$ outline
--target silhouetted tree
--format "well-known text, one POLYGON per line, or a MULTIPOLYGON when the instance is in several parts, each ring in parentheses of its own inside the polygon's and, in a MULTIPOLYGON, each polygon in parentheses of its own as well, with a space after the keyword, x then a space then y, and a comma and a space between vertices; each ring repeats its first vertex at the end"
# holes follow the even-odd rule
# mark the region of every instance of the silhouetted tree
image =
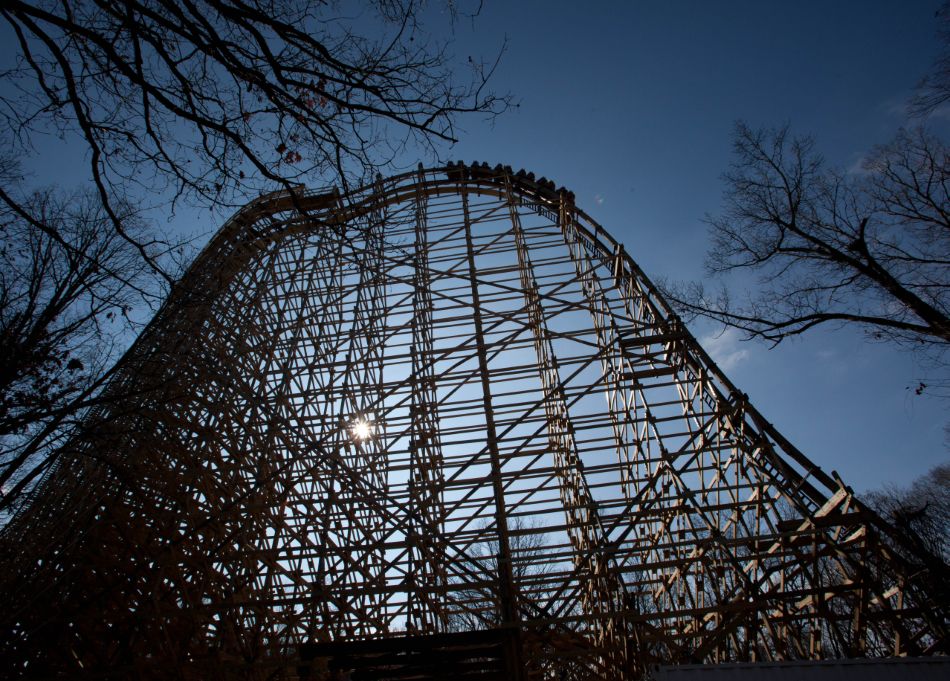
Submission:
POLYGON ((944 3, 936 14, 938 21, 938 35, 942 48, 941 52, 935 60, 930 72, 920 83, 915 94, 910 103, 910 110, 912 114, 919 116, 927 116, 950 101, 950 3, 944 3))
MULTIPOLYGON (((457 586, 453 588, 454 598, 463 605, 449 616, 449 628, 454 631, 481 630, 502 624, 499 602, 500 577, 498 565, 499 547, 497 539, 473 542, 466 550, 466 558, 458 571, 463 577, 456 579, 457 586), (466 586, 467 582, 474 577, 488 585, 466 586)), ((545 532, 539 525, 516 518, 510 524, 509 546, 512 556, 512 575, 516 590, 520 591, 530 587, 529 582, 543 581, 544 575, 553 570, 555 566, 544 553, 547 543, 545 532)), ((543 600, 543 593, 538 593, 535 584, 533 598, 543 600)), ((490 525, 481 525, 479 533, 490 532, 490 525)))
MULTIPOLYGON (((118 235, 97 197, 87 192, 66 194, 49 190, 24 197, 21 202, 33 218, 28 221, 7 207, 0 206, 0 362, 0 513, 4 513, 54 460, 53 452, 88 406, 96 403, 100 388, 110 375, 109 370, 123 344, 121 335, 134 326, 128 313, 156 292, 157 278, 132 244, 118 235)), ((115 211, 128 235, 138 241, 151 257, 161 257, 166 245, 148 236, 146 228, 128 206, 116 205, 115 211)))
POLYGON ((706 265, 713 276, 745 269, 759 274, 756 289, 736 305, 724 288, 711 297, 699 283, 669 290, 672 298, 685 314, 706 316, 775 343, 826 323, 859 324, 875 338, 892 340, 942 356, 950 343, 950 157, 945 143, 921 129, 901 131, 891 144, 877 148, 864 164, 864 175, 848 177, 826 169, 810 138, 791 138, 787 128, 762 131, 738 124, 735 140, 736 160, 727 176, 726 213, 710 220, 713 242, 706 265))
MULTIPOLYGON (((572 572, 573 565, 563 546, 552 542, 544 527, 535 521, 514 517, 509 524, 509 547, 512 559, 512 574, 518 607, 525 631, 532 630, 531 620, 556 613, 568 621, 560 625, 556 635, 563 642, 573 639, 575 656, 547 648, 543 636, 539 639, 526 634, 523 653, 531 676, 569 681, 586 681, 599 677, 596 670, 584 656, 583 651, 590 646, 589 633, 577 632, 585 626, 569 622, 572 617, 583 619, 580 596, 569 589, 561 590, 563 575, 572 572)), ((457 632, 486 630, 502 625, 499 562, 499 545, 491 524, 482 524, 478 532, 488 534, 492 538, 474 542, 466 548, 466 558, 453 567, 455 577, 450 580, 449 594, 456 604, 448 619, 449 630, 457 632)))
MULTIPOLYGON (((849 325, 863 328, 871 338, 893 342, 922 352, 933 368, 945 369, 950 331, 950 152, 944 140, 924 128, 901 129, 892 141, 873 150, 858 173, 843 174, 827 167, 810 137, 792 137, 788 127, 757 130, 740 121, 734 134, 734 161, 724 177, 726 184, 724 213, 708 218, 713 242, 706 261, 708 275, 719 279, 736 273, 749 292, 737 299, 724 283, 710 291, 703 284, 662 284, 675 306, 687 317, 703 316, 744 331, 749 338, 762 338, 775 344, 821 325, 849 325), (742 273, 755 276, 753 281, 741 279, 742 273)), ((938 13, 943 52, 911 103, 910 110, 925 116, 950 98, 950 5, 945 4, 938 13)), ((917 393, 935 387, 946 389, 947 381, 934 374, 935 380, 917 385, 917 393)))
POLYGON ((863 500, 897 528, 908 541, 927 554, 938 557, 946 563, 950 563, 950 464, 943 464, 935 467, 912 482, 910 486, 903 488, 889 485, 864 495, 863 500))
MULTIPOLYGON (((459 79, 443 43, 431 39, 420 29, 420 3, 413 0, 378 0, 368 3, 250 0, 65 0, 55 3, 14 0, 3 3, 0 14, 18 51, 16 65, 0 75, 0 124, 11 131, 19 151, 30 151, 37 135, 53 132, 72 140, 76 136, 88 150, 88 175, 117 231, 137 245, 147 261, 150 253, 123 229, 118 204, 143 191, 220 206, 229 201, 243 204, 249 196, 311 179, 324 184, 364 176, 413 141, 429 146, 438 140, 454 141, 456 116, 466 113, 498 114, 508 102, 485 89, 493 67, 469 56, 470 77, 459 79)), ((0 187, 0 199, 27 220, 34 219, 28 207, 0 187)), ((40 220, 34 221, 35 228, 50 229, 40 220)))

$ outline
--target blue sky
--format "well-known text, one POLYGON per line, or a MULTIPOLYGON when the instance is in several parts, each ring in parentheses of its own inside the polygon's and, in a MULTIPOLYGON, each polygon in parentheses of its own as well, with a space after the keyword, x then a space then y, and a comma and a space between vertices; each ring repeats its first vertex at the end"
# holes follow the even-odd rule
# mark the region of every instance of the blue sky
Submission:
MULTIPOLYGON (((902 106, 938 51, 934 14, 940 2, 862 1, 842 2, 487 2, 475 24, 457 24, 454 50, 461 61, 472 55, 491 56, 507 38, 507 50, 496 73, 495 88, 512 92, 521 105, 489 126, 468 119, 461 141, 446 153, 449 158, 505 163, 546 176, 576 191, 578 204, 620 240, 651 278, 701 279, 708 240, 703 215, 719 210, 723 185, 719 177, 731 161, 731 132, 738 118, 756 127, 790 123, 794 131, 813 135, 827 161, 843 170, 855 167, 875 144, 885 143, 906 121, 902 106)), ((869 343, 855 330, 817 332, 769 351, 764 344, 742 342, 733 330, 717 338, 714 328, 700 324, 691 327, 736 383, 787 437, 826 470, 836 470, 858 491, 889 483, 904 484, 950 457, 942 429, 950 419, 948 401, 914 394, 909 387, 926 374, 910 357, 886 345, 869 343)), ((938 118, 932 122, 946 136, 948 119, 938 118)))
MULTIPOLYGON (((452 49, 462 65, 471 56, 491 59, 507 40, 507 48, 496 73, 494 89, 511 92, 520 105, 491 124, 472 118, 461 121, 460 142, 442 152, 445 158, 503 163, 533 171, 575 191, 578 205, 621 241, 651 278, 701 279, 708 240, 703 215, 719 211, 723 186, 720 176, 731 160, 731 133, 738 118, 756 127, 790 123, 796 132, 812 134, 829 163, 844 170, 855 167, 875 144, 885 143, 906 120, 902 106, 938 51, 934 17, 938 0, 761 1, 695 2, 486 2, 476 22, 457 21, 452 49)), ((910 357, 886 345, 869 343, 855 330, 817 332, 769 351, 763 344, 742 342, 734 330, 718 336, 716 328, 698 323, 691 328, 734 381, 791 441, 826 470, 836 470, 857 490, 907 482, 950 457, 943 430, 950 417, 947 400, 915 395, 911 389, 925 374, 910 357)), ((39 141, 41 156, 27 167, 41 183, 72 183, 83 152, 53 139, 39 141)), ((170 228, 208 237, 222 221, 208 213, 180 210, 170 228)), ((933 122, 945 136, 950 130, 950 117, 937 117, 933 122)), ((410 168, 420 159, 413 155, 400 160, 410 168)), ((428 12, 440 13, 440 3, 431 3, 428 12)))

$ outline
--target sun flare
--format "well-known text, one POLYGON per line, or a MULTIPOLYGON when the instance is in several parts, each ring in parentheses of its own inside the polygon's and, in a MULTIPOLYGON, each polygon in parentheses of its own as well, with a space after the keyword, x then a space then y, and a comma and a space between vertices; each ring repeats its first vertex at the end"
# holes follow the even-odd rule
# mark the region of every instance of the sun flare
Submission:
POLYGON ((351 431, 353 438, 359 441, 368 440, 373 434, 373 427, 372 423, 364 419, 359 419, 352 424, 351 431))

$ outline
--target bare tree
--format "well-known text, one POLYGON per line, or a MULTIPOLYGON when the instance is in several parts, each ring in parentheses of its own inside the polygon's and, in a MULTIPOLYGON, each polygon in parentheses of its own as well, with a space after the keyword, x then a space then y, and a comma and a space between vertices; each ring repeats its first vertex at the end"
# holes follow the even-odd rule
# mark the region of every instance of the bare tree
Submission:
POLYGON ((917 116, 926 117, 950 102, 950 2, 943 4, 936 14, 938 21, 938 36, 941 46, 941 52, 935 60, 930 72, 920 83, 914 96, 910 102, 910 112, 917 116))
POLYGON ((903 488, 889 486, 866 493, 862 499, 890 522, 911 542, 926 554, 940 558, 945 563, 950 563, 950 464, 943 464, 935 467, 915 480, 910 486, 903 488))
MULTIPOLYGON (((130 312, 156 293, 157 279, 133 245, 111 228, 112 222, 95 195, 88 193, 63 194, 48 190, 20 199, 33 218, 26 221, 15 211, 0 206, 0 337, 3 349, 0 359, 0 513, 5 514, 54 459, 54 451, 86 409, 97 402, 100 388, 110 375, 108 370, 124 344, 124 334, 134 328, 130 312)), ((166 245, 147 236, 147 231, 128 206, 116 205, 114 209, 124 228, 153 258, 161 258, 166 245)))
MULTIPOLYGON (((512 577, 521 617, 527 620, 559 610, 565 619, 581 615, 580 604, 560 590, 562 574, 571 570, 570 560, 538 521, 516 517, 509 524, 509 547, 512 563, 512 577)), ((500 552, 498 539, 490 522, 478 526, 478 534, 487 538, 473 543, 466 548, 466 558, 454 566, 455 576, 449 587, 457 608, 448 615, 448 629, 455 632, 483 630, 503 625, 500 603, 501 576, 499 568, 500 552)), ((528 634, 523 652, 532 677, 578 681, 599 678, 595 670, 580 655, 575 658, 555 654, 528 634)), ((574 631, 573 625, 565 624, 558 633, 563 638, 572 638, 581 651, 590 641, 574 631)), ((527 623, 526 631, 533 626, 527 623)))
MULTIPOLYGON (((466 550, 466 558, 462 563, 458 573, 465 576, 456 580, 455 598, 463 604, 461 608, 450 615, 449 626, 452 631, 479 630, 502 624, 501 612, 498 606, 499 594, 499 544, 495 537, 489 540, 473 542, 466 550), (489 585, 468 586, 467 581, 474 576, 489 585)), ((516 518, 510 524, 509 548, 512 555, 512 576, 516 590, 526 589, 537 591, 536 585, 531 589, 528 583, 541 581, 555 566, 546 554, 547 538, 542 527, 536 523, 516 518)), ((492 532, 490 524, 482 524, 478 529, 479 534, 492 532)), ((534 598, 541 598, 543 594, 533 593, 534 598)))
MULTIPOLYGON (((138 193, 195 199, 207 205, 243 204, 249 196, 307 180, 328 183, 366 175, 413 141, 425 145, 454 140, 456 116, 467 113, 498 114, 509 102, 488 92, 485 84, 495 66, 467 57, 471 74, 460 83, 444 43, 431 39, 421 30, 419 1, 379 0, 373 3, 327 3, 298 0, 66 0, 57 3, 10 0, 0 10, 19 51, 16 65, 0 74, 0 121, 14 134, 19 150, 28 154, 37 135, 52 132, 79 140, 88 148, 88 174, 113 225, 127 239, 116 205, 138 193)), ((34 218, 28 208, 0 187, 0 199, 27 220, 34 218)), ((136 242, 141 255, 148 259, 147 249, 136 242)), ((38 219, 33 226, 48 229, 38 219)))
POLYGON ((735 160, 727 175, 726 213, 709 219, 713 242, 707 261, 708 272, 714 276, 746 271, 759 275, 753 292, 735 304, 724 285, 712 296, 699 284, 668 287, 670 295, 684 314, 709 317, 775 343, 823 324, 858 324, 874 338, 893 341, 922 351, 939 362, 950 344, 950 154, 943 141, 921 129, 901 131, 891 144, 877 148, 864 164, 863 173, 846 175, 827 169, 810 138, 793 138, 787 129, 755 130, 740 122, 735 133, 735 160))
MULTIPOLYGON (((923 128, 902 129, 890 143, 874 149, 858 172, 842 173, 826 166, 810 137, 793 137, 787 127, 755 130, 740 121, 734 134, 734 161, 724 177, 726 184, 724 213, 708 218, 713 242, 707 257, 707 274, 721 282, 711 291, 699 283, 663 285, 675 306, 687 317, 704 316, 775 344, 821 325, 860 326, 874 339, 892 342, 920 353, 934 371, 930 380, 917 386, 918 393, 928 389, 946 390, 950 383, 938 374, 945 369, 950 341, 950 151, 944 141, 923 128), (725 281, 750 290, 737 299, 725 281)), ((942 54, 910 103, 910 112, 925 116, 943 105, 950 95, 950 4, 945 3, 938 13, 942 54)))

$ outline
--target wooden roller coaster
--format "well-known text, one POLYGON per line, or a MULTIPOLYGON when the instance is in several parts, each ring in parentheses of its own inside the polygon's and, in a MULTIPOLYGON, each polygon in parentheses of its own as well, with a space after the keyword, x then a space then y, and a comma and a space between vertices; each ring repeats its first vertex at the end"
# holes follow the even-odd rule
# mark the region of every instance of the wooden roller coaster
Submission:
POLYGON ((403 174, 345 194, 291 190, 265 196, 239 211, 206 247, 122 362, 104 407, 94 410, 0 537, 0 664, 14 677, 326 679, 634 679, 656 664, 946 654, 948 646, 947 574, 940 560, 923 554, 863 505, 837 476, 826 474, 782 437, 718 369, 619 243, 575 206, 573 194, 522 171, 461 163, 403 174))

